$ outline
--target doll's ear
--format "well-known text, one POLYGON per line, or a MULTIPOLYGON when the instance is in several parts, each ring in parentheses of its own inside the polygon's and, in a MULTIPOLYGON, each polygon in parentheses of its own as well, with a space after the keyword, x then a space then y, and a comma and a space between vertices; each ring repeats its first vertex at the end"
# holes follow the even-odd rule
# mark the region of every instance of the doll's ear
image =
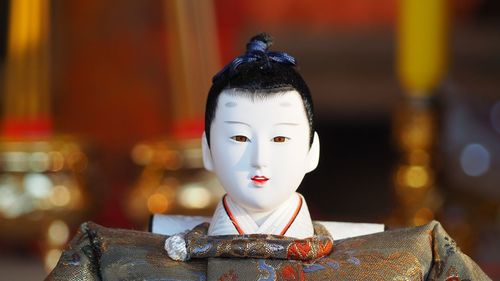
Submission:
POLYGON ((213 162, 210 149, 208 143, 207 138, 205 133, 204 131, 201 138, 202 146, 202 153, 203 163, 206 170, 213 172, 213 162))
POLYGON ((307 158, 307 167, 306 173, 308 173, 316 169, 317 166, 319 161, 320 149, 320 144, 319 137, 316 131, 315 133, 314 131, 313 142, 309 150, 307 158))

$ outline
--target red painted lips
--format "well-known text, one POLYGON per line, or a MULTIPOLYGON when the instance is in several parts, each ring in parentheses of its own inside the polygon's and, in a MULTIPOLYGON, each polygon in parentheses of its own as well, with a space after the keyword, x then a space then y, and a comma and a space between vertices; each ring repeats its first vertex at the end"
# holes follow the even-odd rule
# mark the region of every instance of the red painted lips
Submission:
POLYGON ((265 184, 269 179, 267 177, 263 176, 254 176, 250 179, 255 183, 253 184, 261 185, 265 184))

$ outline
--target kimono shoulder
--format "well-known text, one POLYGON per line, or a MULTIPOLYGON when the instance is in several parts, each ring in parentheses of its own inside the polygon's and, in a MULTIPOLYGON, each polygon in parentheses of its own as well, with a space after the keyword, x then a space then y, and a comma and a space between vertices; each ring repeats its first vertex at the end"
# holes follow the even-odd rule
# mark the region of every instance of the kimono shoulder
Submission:
POLYGON ((141 231, 107 228, 91 222, 86 222, 81 225, 77 233, 65 249, 56 267, 49 275, 46 280, 162 280, 167 276, 175 280, 204 280, 206 273, 206 263, 201 260, 187 263, 177 262, 170 259, 164 249, 165 236, 141 231))
POLYGON ((465 280, 491 280, 479 267, 479 266, 460 250, 438 221, 433 221, 425 225, 398 229, 373 234, 335 241, 334 249, 330 255, 317 262, 315 267, 309 270, 310 275, 316 275, 319 279, 320 273, 328 278, 317 280, 465 280))

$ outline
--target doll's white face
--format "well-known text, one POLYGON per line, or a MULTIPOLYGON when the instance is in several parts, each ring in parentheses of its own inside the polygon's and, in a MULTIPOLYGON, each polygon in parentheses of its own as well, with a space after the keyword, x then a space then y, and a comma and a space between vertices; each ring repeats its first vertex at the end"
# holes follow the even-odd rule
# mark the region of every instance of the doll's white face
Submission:
POLYGON ((217 177, 228 194, 234 201, 249 211, 259 212, 272 210, 288 199, 297 189, 305 174, 316 167, 319 155, 319 141, 316 133, 312 150, 309 145, 309 124, 301 97, 297 91, 288 91, 271 95, 264 98, 252 98, 243 94, 238 94, 237 90, 224 90, 219 97, 215 117, 211 125, 210 140, 210 148, 204 143, 204 159, 206 168, 216 173, 217 177))

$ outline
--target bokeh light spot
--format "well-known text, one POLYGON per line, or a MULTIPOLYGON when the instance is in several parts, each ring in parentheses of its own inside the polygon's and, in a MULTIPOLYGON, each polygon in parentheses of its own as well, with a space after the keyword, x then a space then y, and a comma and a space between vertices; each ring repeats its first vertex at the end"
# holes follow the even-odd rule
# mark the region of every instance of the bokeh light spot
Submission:
POLYGON ((44 152, 35 152, 30 155, 29 164, 32 171, 39 172, 43 172, 47 170, 49 166, 49 156, 44 152))
POLYGON ((481 144, 474 143, 472 144, 468 144, 462 151, 460 157, 460 163, 463 170, 465 174, 476 177, 485 174, 489 170, 490 166, 490 154, 488 150, 481 144))
POLYGON ((155 193, 148 198, 147 202, 147 206, 150 213, 163 213, 167 210, 169 206, 169 202, 167 197, 163 194, 159 193, 155 193))
POLYGON ((50 162, 49 168, 50 170, 55 172, 56 171, 62 170, 64 166, 64 157, 61 152, 56 151, 52 151, 48 153, 48 155, 50 162))
POLYGON ((64 222, 60 220, 54 220, 50 225, 47 232, 48 240, 48 242, 52 245, 57 246, 61 246, 65 244, 69 237, 69 229, 68 225, 64 222))
POLYGON ((183 206, 187 208, 199 209, 208 207, 210 203, 211 199, 211 195, 209 191, 205 188, 201 186, 197 185, 190 185, 185 187, 180 191, 179 196, 179 203, 183 206))
POLYGON ((434 214, 429 208, 423 207, 416 211, 416 212, 413 219, 413 224, 416 226, 422 225, 427 223, 434 219, 434 214))
POLYGON ((67 205, 70 202, 71 196, 70 192, 66 186, 62 185, 58 185, 53 188, 52 193, 50 197, 50 202, 54 205, 60 207, 67 205))
POLYGON ((24 178, 24 188, 29 195, 35 198, 43 198, 48 197, 51 191, 52 187, 52 182, 50 178, 46 175, 41 173, 28 173, 24 178))
POLYGON ((399 184, 412 188, 422 188, 429 185, 430 181, 430 176, 427 168, 423 166, 406 166, 399 169, 397 176, 399 184))

